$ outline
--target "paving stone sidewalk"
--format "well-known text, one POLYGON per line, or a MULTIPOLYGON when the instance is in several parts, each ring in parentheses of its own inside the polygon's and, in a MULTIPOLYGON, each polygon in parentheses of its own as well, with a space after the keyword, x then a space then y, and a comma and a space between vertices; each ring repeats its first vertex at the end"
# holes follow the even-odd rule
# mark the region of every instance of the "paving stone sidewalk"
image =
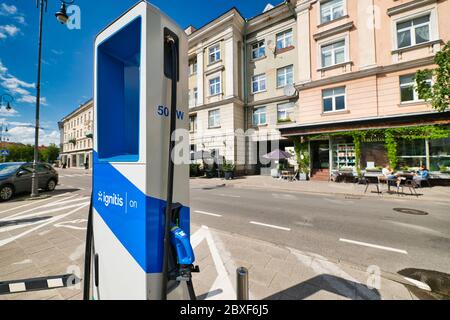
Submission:
POLYGON ((377 267, 372 267, 367 271, 360 267, 331 261, 324 257, 312 253, 304 252, 290 248, 278 246, 274 244, 208 228, 195 226, 192 230, 192 240, 196 255, 196 262, 202 271, 198 274, 194 274, 193 281, 198 299, 236 299, 236 268, 245 266, 249 271, 249 278, 250 298, 257 300, 265 299, 274 300, 282 299, 297 300, 309 299, 316 300, 414 300, 418 298, 404 284, 391 280, 383 275, 377 276, 377 267))
POLYGON ((233 180, 226 180, 218 178, 206 179, 208 178, 191 178, 190 182, 191 188, 206 186, 211 186, 224 185, 237 188, 244 188, 248 187, 278 190, 282 190, 290 192, 297 192, 323 194, 332 194, 346 196, 386 198, 405 199, 419 199, 422 201, 427 201, 450 202, 448 195, 450 191, 450 187, 446 186, 435 186, 431 188, 428 187, 415 189, 419 196, 411 195, 409 189, 405 187, 400 194, 387 192, 387 185, 379 185, 381 193, 377 193, 376 184, 371 184, 365 193, 366 186, 354 183, 344 183, 313 181, 289 181, 276 179, 268 176, 245 176, 239 177, 233 180))

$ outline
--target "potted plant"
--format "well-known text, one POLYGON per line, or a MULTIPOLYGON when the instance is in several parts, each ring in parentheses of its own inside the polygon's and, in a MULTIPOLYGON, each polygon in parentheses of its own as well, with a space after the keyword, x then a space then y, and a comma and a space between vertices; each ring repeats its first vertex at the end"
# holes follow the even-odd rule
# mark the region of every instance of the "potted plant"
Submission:
POLYGON ((225 178, 226 180, 230 180, 234 178, 234 174, 235 166, 233 163, 225 161, 223 165, 222 166, 222 170, 224 173, 225 178))

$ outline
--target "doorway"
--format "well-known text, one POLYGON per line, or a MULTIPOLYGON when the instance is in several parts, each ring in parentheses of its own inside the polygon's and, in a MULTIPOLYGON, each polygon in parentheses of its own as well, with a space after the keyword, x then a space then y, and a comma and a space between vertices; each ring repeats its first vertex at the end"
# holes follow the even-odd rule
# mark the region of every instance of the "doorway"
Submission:
POLYGON ((312 168, 311 174, 311 178, 317 180, 328 180, 329 176, 330 162, 330 153, 329 155, 330 148, 329 141, 322 140, 322 141, 310 141, 311 162, 312 168))

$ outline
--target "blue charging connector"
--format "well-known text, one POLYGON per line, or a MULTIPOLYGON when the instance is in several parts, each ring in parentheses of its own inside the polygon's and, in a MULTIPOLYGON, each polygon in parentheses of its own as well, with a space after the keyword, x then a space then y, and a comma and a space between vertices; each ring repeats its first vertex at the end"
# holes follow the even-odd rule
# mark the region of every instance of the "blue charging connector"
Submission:
POLYGON ((194 252, 190 242, 190 240, 186 233, 178 226, 173 226, 171 230, 171 234, 170 241, 176 252, 177 260, 178 264, 183 265, 192 265, 195 260, 194 252))

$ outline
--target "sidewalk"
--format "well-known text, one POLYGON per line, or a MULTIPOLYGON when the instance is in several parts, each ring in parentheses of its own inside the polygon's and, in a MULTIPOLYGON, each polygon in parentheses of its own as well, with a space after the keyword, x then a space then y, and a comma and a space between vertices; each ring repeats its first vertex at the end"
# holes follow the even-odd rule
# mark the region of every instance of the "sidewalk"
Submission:
POLYGON ((313 181, 298 181, 290 182, 285 180, 281 180, 266 176, 246 176, 240 177, 233 180, 226 180, 218 178, 209 179, 205 178, 191 178, 190 183, 191 187, 214 186, 226 184, 228 187, 244 188, 248 187, 253 188, 259 188, 277 190, 284 190, 290 192, 312 193, 319 194, 330 194, 347 196, 364 197, 389 198, 420 199, 421 201, 450 202, 450 198, 448 196, 450 191, 450 187, 440 186, 421 188, 415 190, 420 196, 411 195, 408 188, 404 188, 404 193, 396 194, 397 193, 388 194, 386 185, 379 186, 383 194, 378 194, 376 188, 376 184, 370 184, 366 193, 364 193, 366 186, 353 183, 344 183, 313 181))
POLYGON ((322 256, 285 247, 278 246, 274 244, 204 227, 192 227, 192 243, 195 249, 196 259, 195 263, 199 265, 201 272, 193 275, 193 282, 198 299, 220 300, 225 299, 236 300, 236 268, 245 266, 249 271, 249 279, 250 299, 255 300, 265 299, 274 300, 301 300, 305 299, 314 300, 414 300, 419 299, 410 291, 419 289, 408 285, 408 280, 398 275, 380 273, 382 276, 377 276, 378 269, 374 266, 368 271, 350 265, 331 261, 322 256))

